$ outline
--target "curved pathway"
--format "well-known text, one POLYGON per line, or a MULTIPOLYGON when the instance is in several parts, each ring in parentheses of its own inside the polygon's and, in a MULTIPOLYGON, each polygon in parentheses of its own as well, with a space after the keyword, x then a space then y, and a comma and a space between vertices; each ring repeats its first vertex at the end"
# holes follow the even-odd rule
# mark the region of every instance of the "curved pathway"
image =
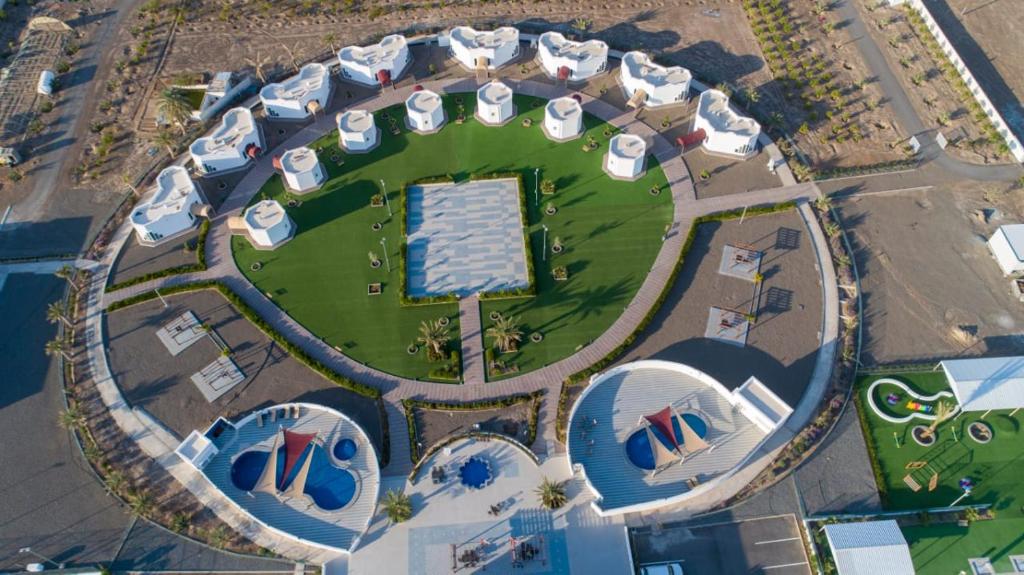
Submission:
MULTIPOLYGON (((558 394, 563 380, 603 359, 635 331, 667 285, 693 220, 700 215, 761 204, 817 197, 820 193, 814 184, 802 184, 721 197, 698 200, 685 162, 671 143, 652 128, 606 102, 582 94, 584 110, 625 131, 645 137, 665 173, 673 195, 674 207, 671 227, 649 274, 624 312, 607 331, 578 353, 538 370, 517 377, 480 385, 443 385, 399 377, 362 364, 337 351, 294 320, 250 283, 235 265, 231 251, 231 237, 225 219, 239 214, 274 172, 270 159, 290 148, 305 145, 335 130, 334 117, 324 115, 266 154, 245 175, 225 201, 211 225, 207 242, 207 271, 163 278, 102 295, 102 306, 147 291, 202 280, 222 281, 286 338, 304 349, 313 357, 341 375, 374 386, 383 392, 389 423, 391 454, 388 474, 404 474, 411 468, 407 424, 399 401, 410 397, 440 401, 467 401, 488 399, 543 389, 547 391, 538 431, 546 441, 536 442, 534 449, 544 454, 554 443, 554 427, 558 394)), ((570 92, 559 86, 530 81, 507 81, 516 93, 547 99, 563 96, 570 92)), ((479 85, 473 77, 422 82, 424 88, 447 93, 474 91, 479 85)), ((412 87, 386 91, 357 106, 373 111, 399 104, 412 92, 412 87)), ((112 243, 112 252, 116 253, 120 245, 112 243)))

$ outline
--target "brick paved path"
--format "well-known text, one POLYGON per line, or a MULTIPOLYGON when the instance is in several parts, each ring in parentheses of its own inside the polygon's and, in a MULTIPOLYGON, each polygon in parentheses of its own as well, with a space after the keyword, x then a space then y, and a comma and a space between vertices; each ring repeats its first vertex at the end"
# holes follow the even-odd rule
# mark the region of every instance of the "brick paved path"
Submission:
POLYGON ((459 317, 462 345, 461 350, 465 384, 481 384, 486 382, 485 375, 486 363, 484 355, 484 344, 480 311, 480 303, 477 295, 461 299, 459 305, 459 317))

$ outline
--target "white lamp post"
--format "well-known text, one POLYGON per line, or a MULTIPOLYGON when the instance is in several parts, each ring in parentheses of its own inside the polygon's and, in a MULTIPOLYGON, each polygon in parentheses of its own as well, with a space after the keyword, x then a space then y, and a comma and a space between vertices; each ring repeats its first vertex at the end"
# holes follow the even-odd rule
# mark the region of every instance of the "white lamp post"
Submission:
POLYGON ((535 205, 539 207, 539 194, 538 190, 539 186, 539 168, 535 168, 535 205))
POLYGON ((543 255, 543 261, 546 261, 546 256, 547 252, 546 247, 546 236, 548 232, 548 229, 546 225, 542 225, 543 231, 542 249, 543 255))
POLYGON ((383 179, 381 178, 380 183, 382 187, 384 198, 388 213, 389 217, 392 217, 392 211, 388 197, 386 189, 386 185, 383 179))
POLYGON ((381 237, 380 243, 382 247, 386 263, 387 272, 390 273, 391 270, 386 246, 386 237, 381 237))
POLYGON ((33 551, 30 547, 24 547, 19 549, 19 554, 30 554, 44 561, 52 564, 58 568, 56 569, 65 569, 65 563, 58 563, 49 558, 42 555, 33 551))

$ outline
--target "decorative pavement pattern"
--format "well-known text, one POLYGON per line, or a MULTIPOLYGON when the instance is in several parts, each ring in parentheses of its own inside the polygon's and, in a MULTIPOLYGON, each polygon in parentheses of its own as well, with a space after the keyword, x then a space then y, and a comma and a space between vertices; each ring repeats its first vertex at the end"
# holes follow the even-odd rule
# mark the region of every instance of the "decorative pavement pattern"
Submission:
POLYGON ((527 287, 529 283, 524 249, 518 185, 515 179, 504 179, 445 184, 410 186, 407 191, 407 246, 408 295, 419 297, 452 293, 464 296, 484 292, 527 287))

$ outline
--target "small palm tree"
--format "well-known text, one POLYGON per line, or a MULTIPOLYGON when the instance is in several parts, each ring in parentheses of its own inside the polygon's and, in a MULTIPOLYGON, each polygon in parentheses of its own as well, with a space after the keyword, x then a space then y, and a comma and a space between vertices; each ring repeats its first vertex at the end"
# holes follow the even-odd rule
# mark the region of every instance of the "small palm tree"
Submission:
POLYGON ((513 316, 498 316, 493 325, 487 331, 487 335, 493 339, 496 347, 503 353, 511 352, 516 350, 523 334, 518 325, 520 318, 513 316))
POLYGON ((157 104, 157 111, 167 122, 177 125, 181 130, 184 135, 185 125, 191 117, 192 109, 191 103, 183 91, 175 88, 169 88, 161 91, 158 97, 157 104))
POLYGON ((65 279, 74 292, 78 290, 78 286, 75 280, 76 280, 77 269, 70 265, 64 265, 53 274, 58 278, 65 279))
POLYGON ((71 322, 65 315, 62 305, 58 302, 53 302, 48 305, 46 315, 48 322, 54 324, 61 322, 66 326, 71 327, 71 322))
POLYGON ((541 182, 540 186, 542 194, 549 195, 554 194, 556 190, 556 186, 555 182, 551 180, 546 179, 541 182))
POLYGON ((117 470, 111 470, 104 479, 108 491, 112 494, 117 494, 121 492, 127 483, 124 474, 117 470))
POLYGON ((330 32, 324 35, 323 40, 326 43, 330 46, 332 55, 336 55, 337 51, 336 46, 338 39, 336 33, 330 32))
POLYGON ((139 198, 141 194, 138 189, 134 184, 134 180, 127 172, 123 172, 120 176, 122 183, 128 187, 132 191, 134 198, 139 198))
POLYGON ((52 357, 59 354, 65 361, 71 361, 71 357, 68 353, 67 346, 62 338, 58 337, 48 341, 45 345, 44 350, 47 355, 52 357))
POLYGON ((935 407, 935 418, 925 430, 922 430, 922 435, 929 437, 933 436, 935 431, 939 425, 951 417, 954 412, 954 405, 950 402, 940 400, 935 407))
POLYGON ((409 520, 412 515, 412 507, 411 498, 406 494, 390 488, 387 492, 382 504, 385 512, 389 520, 393 523, 400 523, 409 520))
POLYGON ((553 510, 558 509, 565 505, 567 501, 565 486, 565 482, 554 481, 545 476, 540 485, 534 490, 540 499, 543 506, 548 509, 553 510))
POLYGON ((819 211, 823 212, 828 211, 832 207, 832 203, 830 197, 826 195, 820 195, 815 201, 815 206, 819 211))
POLYGON ((69 407, 61 411, 58 418, 58 423, 63 429, 70 430, 75 430, 79 429, 85 425, 86 417, 77 406, 69 406, 69 407))
POLYGON ((152 512, 155 506, 155 502, 152 496, 147 491, 133 491, 128 498, 128 503, 133 514, 137 516, 147 516, 152 512))
POLYGON ((443 357, 444 348, 450 340, 449 329, 438 321, 422 321, 420 327, 420 335, 416 340, 427 348, 429 358, 434 359, 443 357))
POLYGON ((153 143, 163 147, 167 150, 168 154, 173 157, 175 155, 177 146, 177 140, 168 130, 162 130, 153 137, 153 143))

